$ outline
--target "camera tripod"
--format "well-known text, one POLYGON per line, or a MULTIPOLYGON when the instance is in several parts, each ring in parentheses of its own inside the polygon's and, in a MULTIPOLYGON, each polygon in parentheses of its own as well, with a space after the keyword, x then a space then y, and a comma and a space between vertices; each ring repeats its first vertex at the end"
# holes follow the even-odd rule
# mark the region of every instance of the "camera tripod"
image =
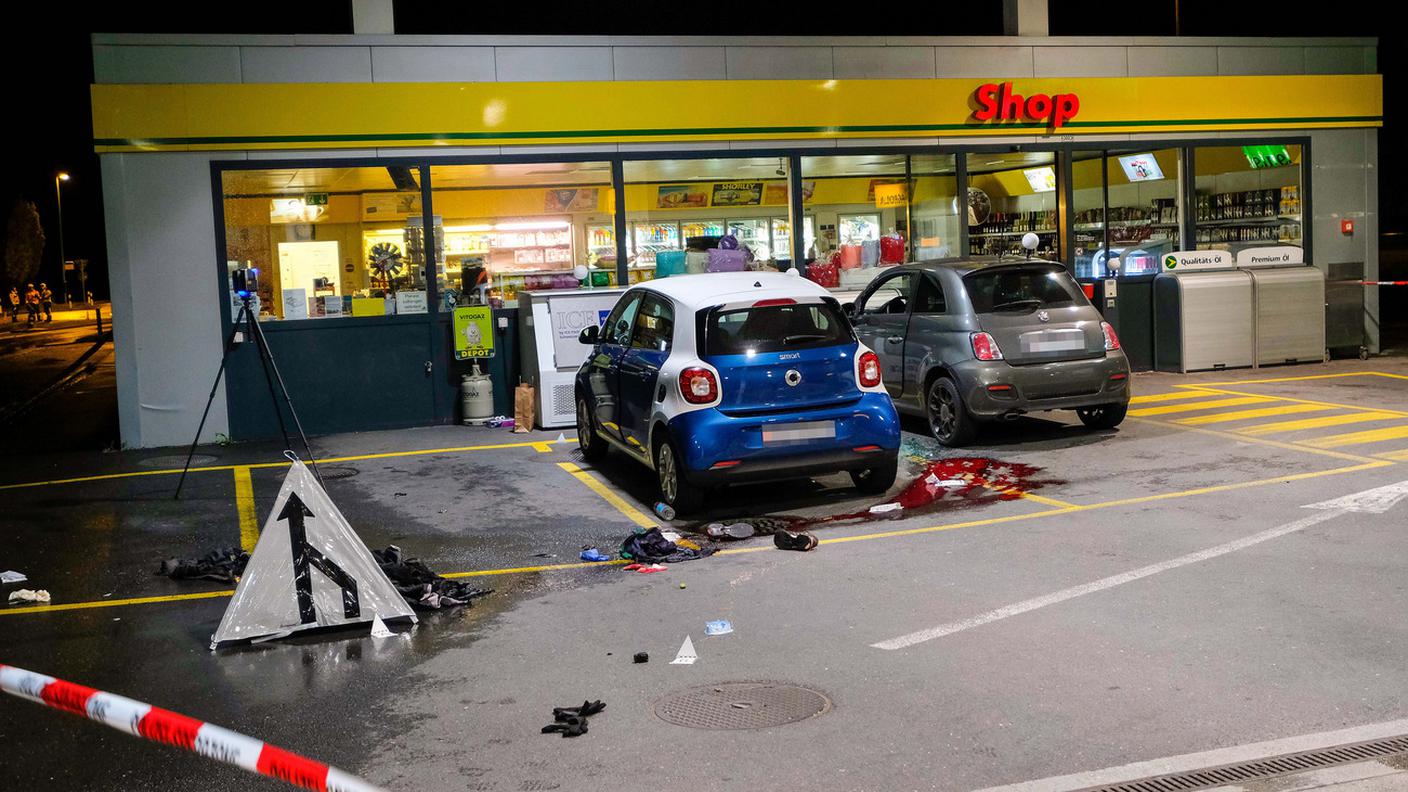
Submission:
POLYGON ((286 404, 306 453, 308 465, 321 485, 322 480, 313 457, 308 441, 256 315, 251 306, 252 296, 247 293, 241 293, 241 305, 223 349, 221 362, 176 488, 174 499, 178 499, 211 407, 240 333, 244 331, 253 342, 258 353, 285 448, 290 448, 292 444, 285 424, 281 407, 286 404), (282 405, 278 394, 282 393, 282 405), (274 389, 277 381, 278 392, 274 389))

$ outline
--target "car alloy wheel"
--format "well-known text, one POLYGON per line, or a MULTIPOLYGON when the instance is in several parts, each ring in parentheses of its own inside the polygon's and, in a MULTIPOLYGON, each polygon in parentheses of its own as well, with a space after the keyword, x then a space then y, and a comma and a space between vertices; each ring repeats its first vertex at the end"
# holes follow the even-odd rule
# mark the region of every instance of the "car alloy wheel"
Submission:
POLYGON ((678 471, 672 448, 669 443, 662 443, 657 454, 657 471, 661 493, 666 503, 674 503, 678 494, 678 471))
POLYGON ((577 402, 577 430, 579 447, 584 453, 588 452, 594 438, 594 430, 590 414, 584 399, 579 398, 577 402))
POLYGON ((941 387, 936 387, 931 390, 930 399, 930 414, 931 428, 936 438, 941 439, 949 438, 953 435, 957 420, 956 406, 949 390, 941 387))

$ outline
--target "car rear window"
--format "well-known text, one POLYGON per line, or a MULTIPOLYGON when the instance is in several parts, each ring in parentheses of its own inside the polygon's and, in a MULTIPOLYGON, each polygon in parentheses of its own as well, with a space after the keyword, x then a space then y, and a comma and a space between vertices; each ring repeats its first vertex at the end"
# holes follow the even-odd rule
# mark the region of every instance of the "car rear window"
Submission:
POLYGON ((839 345, 854 340, 835 300, 792 304, 762 304, 736 309, 712 309, 706 312, 704 355, 727 355, 767 353, 839 345))
POLYGON ((976 272, 963 277, 964 283, 975 312, 980 314, 1004 311, 1026 311, 1041 308, 1068 306, 1080 302, 1081 296, 1079 289, 1064 268, 1049 265, 1045 266, 1000 267, 976 272))

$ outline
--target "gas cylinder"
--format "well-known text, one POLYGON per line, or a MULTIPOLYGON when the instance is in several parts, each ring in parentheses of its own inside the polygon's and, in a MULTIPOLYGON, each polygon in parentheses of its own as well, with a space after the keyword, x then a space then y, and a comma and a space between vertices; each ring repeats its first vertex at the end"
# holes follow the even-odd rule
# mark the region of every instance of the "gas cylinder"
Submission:
POLYGON ((481 372, 477 359, 470 374, 462 375, 461 392, 463 424, 481 424, 493 416, 493 400, 492 381, 488 374, 481 372))

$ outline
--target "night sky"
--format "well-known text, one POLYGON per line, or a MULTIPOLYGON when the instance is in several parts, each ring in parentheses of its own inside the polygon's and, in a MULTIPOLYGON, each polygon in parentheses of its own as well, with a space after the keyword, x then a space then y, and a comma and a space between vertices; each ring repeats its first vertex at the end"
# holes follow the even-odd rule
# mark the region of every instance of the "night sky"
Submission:
MULTIPOLYGON (((99 163, 92 149, 88 90, 92 79, 90 35, 95 32, 201 33, 351 33, 350 3, 245 2, 206 16, 190 3, 146 2, 96 8, 53 3, 26 7, 27 21, 10 25, 5 57, 9 82, 10 161, 0 184, 0 210, 6 218, 16 197, 35 201, 43 219, 47 239, 42 277, 53 286, 59 279, 54 174, 63 169, 74 176, 63 188, 66 254, 70 258, 90 258, 90 280, 98 297, 107 296, 99 163)), ((493 3, 413 2, 395 2, 397 32, 435 34, 660 34, 717 36, 721 44, 738 35, 1001 35, 1000 0, 970 0, 966 3, 857 3, 846 13, 825 2, 744 2, 704 0, 693 13, 688 2, 493 3)), ((1381 201, 1384 231, 1408 231, 1408 198, 1392 175, 1404 172, 1403 147, 1389 144, 1399 135, 1403 34, 1385 32, 1386 20, 1370 12, 1377 5, 1275 2, 1239 3, 1226 0, 1180 0, 1178 7, 1181 34, 1193 36, 1380 36, 1379 65, 1385 76, 1386 123, 1380 144, 1381 201)), ((1051 35, 1170 36, 1175 33, 1175 1, 1050 0, 1051 35)))

